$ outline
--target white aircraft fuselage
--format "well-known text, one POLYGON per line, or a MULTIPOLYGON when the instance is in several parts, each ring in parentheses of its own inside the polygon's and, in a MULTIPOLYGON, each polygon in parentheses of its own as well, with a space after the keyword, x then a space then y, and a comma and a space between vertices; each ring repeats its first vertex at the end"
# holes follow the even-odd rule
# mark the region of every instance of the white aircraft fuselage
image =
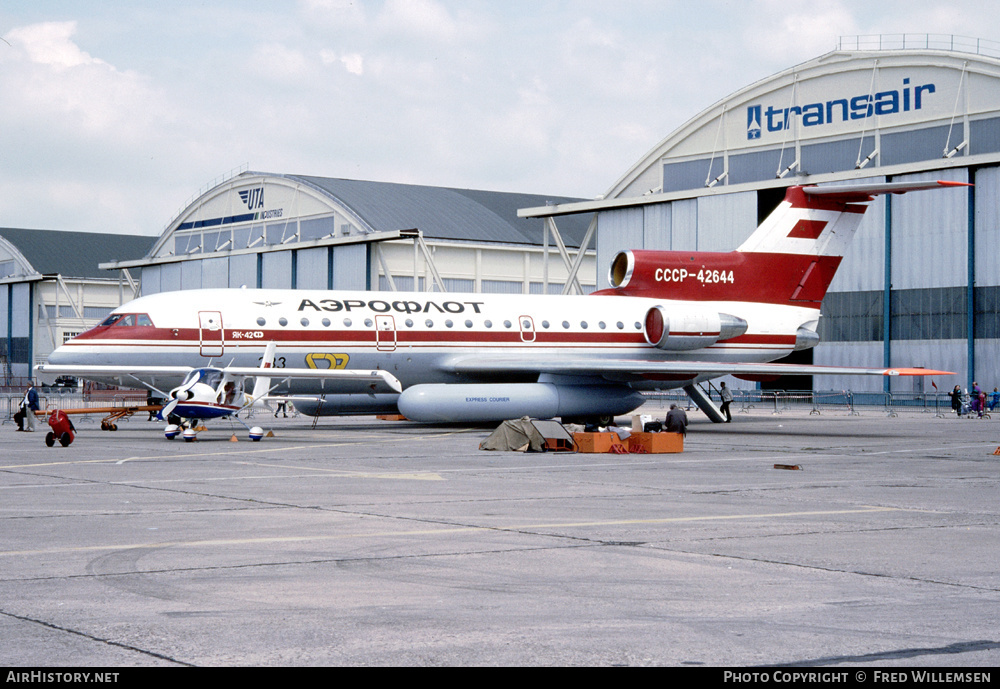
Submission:
POLYGON ((142 366, 224 366, 250 368, 261 365, 267 343, 275 342, 272 380, 281 381, 281 370, 371 370, 392 375, 353 381, 348 376, 300 377, 279 382, 282 392, 295 395, 326 395, 311 413, 349 413, 397 410, 412 419, 430 421, 480 421, 532 416, 606 417, 629 412, 642 404, 641 389, 683 387, 715 421, 719 416, 695 383, 723 375, 772 376, 783 374, 922 374, 910 371, 769 364, 793 351, 816 346, 821 301, 872 195, 930 188, 941 183, 889 184, 848 188, 790 187, 783 202, 735 252, 627 251, 616 256, 609 275, 612 288, 588 296, 563 296, 247 289, 205 289, 147 295, 119 307, 102 324, 60 346, 38 370, 58 375, 85 368, 87 378, 112 382, 138 381, 161 388, 181 381, 141 373, 142 366))

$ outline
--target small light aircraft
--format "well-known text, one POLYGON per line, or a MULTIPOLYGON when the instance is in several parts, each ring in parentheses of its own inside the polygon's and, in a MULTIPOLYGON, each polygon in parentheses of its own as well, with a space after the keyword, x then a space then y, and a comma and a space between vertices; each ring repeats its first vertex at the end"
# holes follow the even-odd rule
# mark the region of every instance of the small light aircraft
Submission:
POLYGON ((914 368, 858 368, 772 363, 792 352, 817 346, 821 302, 869 203, 875 195, 970 185, 951 182, 904 182, 823 187, 790 186, 784 199, 739 248, 730 252, 664 251, 623 251, 614 259, 610 272, 611 288, 585 296, 222 289, 150 294, 120 307, 103 323, 62 345, 37 369, 40 374, 80 376, 108 382, 139 381, 152 388, 157 377, 188 376, 171 394, 170 410, 200 418, 234 413, 260 398, 260 389, 229 402, 227 384, 242 376, 262 375, 253 363, 274 361, 287 395, 323 395, 319 401, 295 401, 300 411, 327 414, 399 412, 411 420, 430 422, 483 422, 523 417, 608 420, 642 405, 641 390, 682 388, 713 422, 724 418, 698 383, 729 374, 748 378, 784 375, 952 375, 948 372, 914 368), (219 369, 190 364, 229 356, 237 366, 219 369), (167 368, 146 367, 153 360, 167 368))
MULTIPOLYGON (((237 414, 252 407, 262 407, 274 386, 270 385, 273 373, 282 383, 292 378, 323 379, 348 379, 373 385, 383 385, 398 392, 402 390, 399 381, 387 371, 335 370, 273 368, 276 347, 273 341, 266 345, 260 366, 255 368, 227 366, 213 367, 144 366, 131 368, 126 376, 160 394, 167 402, 159 412, 161 418, 169 422, 163 433, 170 440, 181 434, 186 441, 196 440, 198 427, 201 421, 230 417, 242 423, 237 414), (165 393, 146 380, 169 379, 180 375, 185 376, 180 385, 165 393), (245 384, 251 377, 255 381, 251 392, 245 391, 245 384), (171 417, 177 417, 181 423, 170 423, 171 417)), ((265 432, 259 427, 248 428, 250 440, 259 441, 265 432)), ((92 374, 93 370, 80 366, 80 376, 92 374)), ((108 373, 99 367, 98 372, 108 373)))

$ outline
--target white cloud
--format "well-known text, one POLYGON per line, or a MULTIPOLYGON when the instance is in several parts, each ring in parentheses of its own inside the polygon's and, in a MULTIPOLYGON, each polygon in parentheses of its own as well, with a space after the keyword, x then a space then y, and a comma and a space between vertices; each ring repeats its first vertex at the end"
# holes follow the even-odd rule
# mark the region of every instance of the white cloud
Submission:
POLYGON ((860 33, 854 14, 841 0, 829 0, 822 4, 805 4, 788 0, 758 0, 754 4, 755 12, 750 14, 742 38, 747 54, 764 64, 774 65, 774 69, 789 67, 835 49, 839 36, 860 33))
POLYGON ((342 56, 340 60, 348 72, 359 76, 364 73, 364 64, 363 57, 357 53, 352 53, 347 55, 342 56))
POLYGON ((77 24, 74 20, 66 22, 48 22, 14 29, 7 34, 7 39, 11 46, 20 49, 31 62, 62 68, 66 68, 90 64, 106 64, 83 51, 70 39, 76 32, 77 24))
POLYGON ((0 150, 5 158, 0 170, 0 224, 75 229, 161 229, 182 202, 215 176, 248 161, 252 169, 584 196, 600 193, 672 130, 714 102, 745 85, 830 50, 840 34, 934 30, 997 34, 999 21, 983 0, 948 0, 945 6, 921 0, 832 0, 815 8, 794 0, 704 0, 631 0, 626 3, 573 0, 299 0, 294 7, 227 0, 166 4, 139 0, 122 4, 94 4, 72 21, 48 21, 72 16, 72 3, 54 12, 45 1, 4 9, 10 47, 0 42, 0 150))
POLYGON ((380 29, 389 33, 400 34, 433 42, 454 40, 462 28, 443 5, 433 0, 387 0, 377 18, 377 22, 380 29))
POLYGON ((255 47, 251 63, 257 74, 271 80, 279 82, 296 81, 309 78, 313 73, 311 62, 301 50, 290 48, 280 43, 270 42, 255 47))

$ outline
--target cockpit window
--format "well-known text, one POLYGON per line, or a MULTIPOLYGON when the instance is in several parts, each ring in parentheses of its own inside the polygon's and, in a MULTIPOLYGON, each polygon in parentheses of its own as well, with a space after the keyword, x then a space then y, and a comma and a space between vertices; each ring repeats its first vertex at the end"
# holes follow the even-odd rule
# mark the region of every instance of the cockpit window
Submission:
POLYGON ((198 382, 208 385, 214 389, 218 387, 221 382, 223 375, 222 371, 215 369, 203 369, 201 380, 198 382))
POLYGON ((153 326, 153 323, 147 314, 112 314, 100 323, 98 327, 114 326, 119 327, 144 326, 153 326))
POLYGON ((214 389, 218 388, 223 376, 223 372, 219 369, 209 368, 197 369, 190 372, 186 377, 182 386, 185 386, 195 381, 209 386, 214 389))

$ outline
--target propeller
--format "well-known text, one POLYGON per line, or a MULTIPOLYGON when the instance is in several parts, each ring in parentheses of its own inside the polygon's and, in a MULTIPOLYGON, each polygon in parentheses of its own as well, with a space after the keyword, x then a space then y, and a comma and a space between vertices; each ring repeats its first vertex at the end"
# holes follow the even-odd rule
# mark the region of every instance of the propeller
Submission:
POLYGON ((170 401, 161 408, 160 413, 161 420, 167 420, 180 401, 184 401, 189 400, 193 397, 193 393, 183 385, 171 391, 169 395, 170 401))
POLYGON ((172 413, 174 409, 180 401, 177 397, 175 397, 160 409, 160 414, 161 420, 167 420, 172 413))

